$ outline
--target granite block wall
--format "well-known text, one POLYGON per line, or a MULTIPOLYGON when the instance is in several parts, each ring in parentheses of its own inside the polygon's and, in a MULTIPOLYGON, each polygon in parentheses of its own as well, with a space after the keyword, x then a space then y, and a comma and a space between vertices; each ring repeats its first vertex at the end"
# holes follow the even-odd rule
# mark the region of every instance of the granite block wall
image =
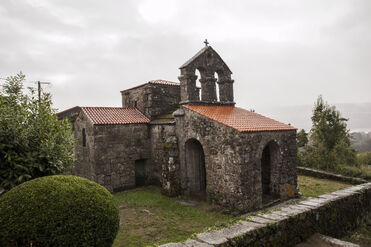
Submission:
POLYGON ((162 115, 171 113, 178 108, 178 104, 180 100, 180 87, 177 85, 169 85, 150 83, 131 89, 127 90, 121 92, 122 98, 122 103, 123 107, 135 107, 144 114, 150 119, 152 120, 162 115))
POLYGON ((76 119, 73 124, 73 134, 76 141, 74 148, 74 151, 76 160, 74 164, 71 169, 71 173, 94 181, 96 180, 95 173, 95 162, 94 158, 95 154, 94 139, 94 126, 80 110, 76 119), (83 138, 83 131, 85 134, 85 138, 83 138), (83 143, 83 139, 85 139, 85 143, 83 143))
POLYGON ((177 179, 180 183, 181 188, 184 193, 189 193, 189 184, 186 143, 189 140, 196 140, 202 145, 205 157, 206 179, 206 195, 208 200, 226 207, 242 212, 261 207, 262 203, 261 158, 263 150, 268 144, 272 143, 278 147, 272 158, 277 159, 272 162, 270 180, 271 178, 271 192, 282 198, 291 197, 297 195, 296 160, 296 131, 257 132, 255 133, 241 133, 234 129, 207 118, 186 108, 183 107, 175 113, 176 121, 176 131, 178 139, 180 167, 177 179))
POLYGON ((124 125, 95 125, 94 132, 94 142, 96 151, 94 156, 96 181, 111 191, 118 191, 129 188, 135 187, 135 161, 138 160, 143 159, 147 160, 145 168, 147 176, 147 184, 153 179, 153 168, 150 161, 151 156, 150 145, 150 136, 147 124, 126 124, 124 125))
POLYGON ((150 124, 151 134, 151 158, 153 169, 155 179, 160 183, 163 189, 163 193, 167 195, 172 196, 180 194, 179 185, 177 179, 177 174, 179 170, 179 158, 178 143, 175 130, 175 123, 166 124, 150 124))

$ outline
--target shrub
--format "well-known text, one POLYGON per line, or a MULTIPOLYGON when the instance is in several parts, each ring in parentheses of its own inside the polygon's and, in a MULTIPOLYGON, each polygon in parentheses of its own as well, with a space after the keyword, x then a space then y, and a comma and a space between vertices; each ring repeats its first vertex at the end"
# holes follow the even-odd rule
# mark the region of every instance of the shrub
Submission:
POLYGON ((359 153, 357 157, 358 163, 361 165, 367 165, 371 166, 371 152, 362 152, 364 153, 359 153))
POLYGON ((105 188, 93 182, 86 179, 74 176, 64 175, 56 175, 43 177, 28 181, 15 187, 0 197, 0 245, 11 246, 31 246, 111 246, 117 233, 119 225, 119 214, 117 205, 112 196, 105 188))
POLYGON ((337 172, 343 175, 353 177, 361 177, 362 173, 362 171, 359 167, 349 166, 339 166, 337 170, 337 172))

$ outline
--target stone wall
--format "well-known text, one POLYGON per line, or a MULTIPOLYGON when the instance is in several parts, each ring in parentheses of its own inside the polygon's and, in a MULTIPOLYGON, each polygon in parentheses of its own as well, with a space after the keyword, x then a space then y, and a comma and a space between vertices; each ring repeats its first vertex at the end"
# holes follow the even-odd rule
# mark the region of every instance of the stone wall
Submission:
POLYGON ((96 182, 104 186, 111 191, 117 191, 135 187, 135 161, 141 159, 146 159, 146 169, 147 179, 146 183, 150 183, 154 179, 152 175, 153 168, 150 161, 151 156, 150 141, 150 134, 147 124, 128 124, 124 125, 94 125, 94 133, 95 155, 94 154, 96 182))
POLYGON ((296 137, 296 131, 278 131, 268 132, 253 132, 239 133, 238 138, 235 138, 234 143, 241 167, 241 177, 243 193, 247 200, 251 201, 250 207, 255 208, 261 207, 262 200, 261 161, 262 155, 264 148, 267 146, 276 146, 275 153, 270 157, 273 158, 270 174, 271 183, 270 184, 270 189, 271 193, 278 196, 282 199, 297 196, 297 184, 296 161, 297 154, 296 137), (250 199, 254 197, 254 201, 250 199))
POLYGON ((164 123, 162 124, 150 124, 151 132, 151 151, 152 155, 151 157, 153 169, 153 175, 161 184, 163 189, 163 193, 170 196, 177 195, 180 193, 178 183, 174 183, 173 181, 176 181, 176 175, 179 168, 179 159, 178 144, 176 135, 175 130, 175 123, 164 123))
POLYGON ((260 160, 264 147, 273 140, 279 147, 278 161, 276 166, 272 168, 272 191, 284 198, 296 195, 296 187, 297 183, 296 172, 296 131, 290 131, 264 132, 254 133, 241 133, 234 129, 207 118, 186 108, 183 107, 174 114, 176 118, 176 128, 179 146, 180 170, 176 181, 180 181, 181 188, 185 193, 189 193, 189 182, 187 178, 186 141, 193 139, 199 141, 203 148, 205 158, 206 178, 206 191, 208 200, 226 207, 242 212, 261 207, 262 203, 261 168, 260 160))
POLYGON ((95 173, 95 163, 94 156, 95 152, 94 141, 94 128, 93 124, 89 121, 83 112, 80 110, 76 119, 73 124, 73 134, 76 141, 74 147, 74 151, 76 160, 73 166, 72 165, 71 173, 94 181, 96 180, 95 173), (85 141, 86 139, 85 145, 83 145, 83 128, 85 132, 85 141))
POLYGON ((319 178, 330 179, 338 181, 347 183, 356 184, 366 183, 368 181, 367 180, 359 178, 351 177, 344 176, 339 174, 334 174, 329 172, 321 171, 304 167, 297 167, 298 173, 299 174, 304 175, 317 177, 319 178))
POLYGON ((191 246, 195 247, 228 246, 293 246, 304 241, 316 232, 338 238, 363 223, 371 221, 371 183, 366 183, 342 190, 320 196, 316 198, 309 198, 293 205, 286 206, 272 212, 264 213, 249 217, 238 223, 223 229, 206 232, 195 235, 194 239, 186 241, 185 243, 171 243, 160 246, 163 247, 182 247, 191 246))
POLYGON ((148 83, 142 86, 127 90, 121 92, 122 96, 122 103, 123 107, 135 107, 149 118, 152 120, 162 115, 171 113, 170 114, 178 108, 178 104, 180 100, 180 87, 176 85, 169 85, 150 83, 148 83))

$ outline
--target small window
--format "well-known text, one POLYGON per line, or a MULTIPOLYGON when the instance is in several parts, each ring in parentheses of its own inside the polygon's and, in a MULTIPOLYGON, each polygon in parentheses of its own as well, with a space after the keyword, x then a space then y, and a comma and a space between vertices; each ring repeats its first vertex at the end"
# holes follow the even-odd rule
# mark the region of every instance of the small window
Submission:
POLYGON ((82 131, 82 144, 84 148, 86 145, 86 135, 85 128, 83 128, 82 131))
POLYGON ((134 101, 134 107, 137 107, 137 101, 134 101))

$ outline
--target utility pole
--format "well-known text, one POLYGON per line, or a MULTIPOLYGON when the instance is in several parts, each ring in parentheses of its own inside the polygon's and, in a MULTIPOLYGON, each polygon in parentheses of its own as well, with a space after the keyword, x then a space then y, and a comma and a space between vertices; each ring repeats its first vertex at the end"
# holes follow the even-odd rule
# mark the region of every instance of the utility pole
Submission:
POLYGON ((49 82, 45 82, 37 81, 38 87, 38 99, 40 103, 41 97, 41 84, 52 84, 49 82))

